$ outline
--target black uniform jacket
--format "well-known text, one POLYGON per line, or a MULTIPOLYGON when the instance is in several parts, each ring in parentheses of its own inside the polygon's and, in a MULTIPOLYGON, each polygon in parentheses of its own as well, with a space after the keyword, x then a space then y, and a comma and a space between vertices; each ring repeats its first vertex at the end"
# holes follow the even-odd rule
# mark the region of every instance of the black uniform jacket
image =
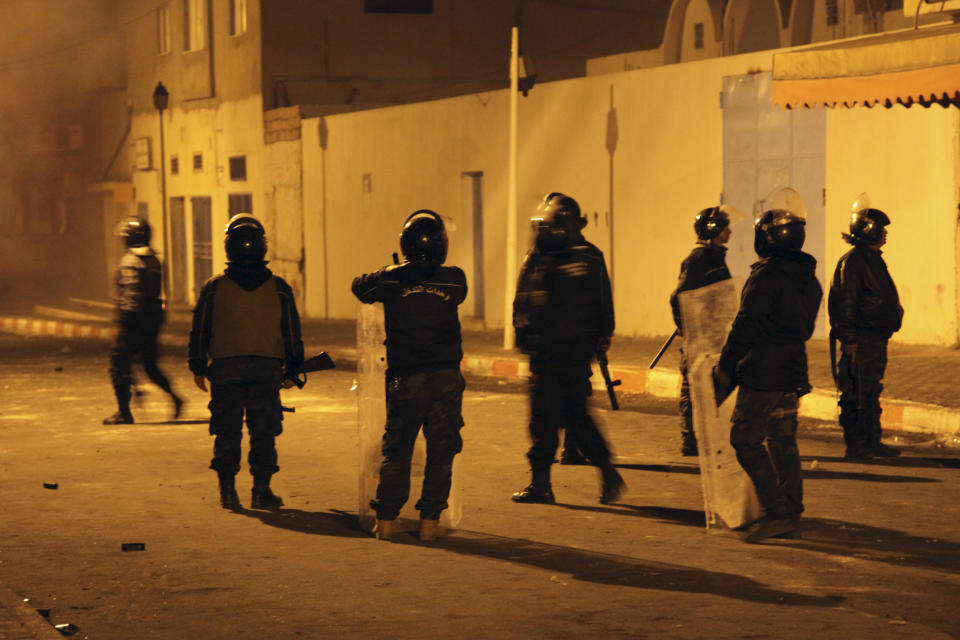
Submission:
POLYGON ((161 263, 150 246, 138 246, 128 249, 121 259, 116 276, 116 296, 115 307, 120 315, 135 313, 162 313, 162 304, 160 299, 161 287, 161 263))
POLYGON ((366 274, 354 279, 351 292, 363 303, 383 302, 384 306, 387 358, 390 375, 400 375, 433 371, 449 368, 459 369, 462 353, 460 326, 457 308, 465 299, 467 291, 466 276, 460 268, 452 266, 426 267, 412 263, 387 266, 373 274, 366 274))
POLYGON ((822 295, 822 289, 815 275, 816 260, 809 254, 795 251, 783 251, 754 263, 742 293, 740 307, 722 351, 718 367, 732 375, 734 381, 744 387, 761 391, 808 392, 810 388, 808 377, 805 343, 813 333, 822 295))
POLYGON ((670 297, 670 303, 675 324, 682 331, 682 322, 678 298, 678 293, 702 287, 732 278, 725 261, 726 247, 717 247, 711 244, 702 244, 693 249, 686 259, 682 262, 677 287, 670 297))
MULTIPOLYGON (((224 274, 214 276, 204 284, 193 313, 193 322, 188 349, 189 369, 196 375, 205 375, 207 372, 213 320, 213 305, 219 281, 225 277, 229 278, 246 291, 252 291, 274 276, 265 265, 236 265, 230 264, 224 274)), ((276 285, 281 307, 281 329, 284 351, 283 374, 284 378, 294 378, 304 359, 304 350, 301 336, 300 321, 292 288, 281 278, 276 276, 276 285)))
POLYGON ((896 287, 879 250, 863 245, 857 245, 843 256, 838 262, 830 289, 828 300, 828 310, 831 327, 831 334, 843 343, 857 343, 862 339, 887 339, 901 327, 903 312, 896 287))
POLYGON ((556 251, 544 252, 533 249, 527 255, 521 268, 514 304, 513 321, 516 332, 516 346, 536 360, 575 363, 589 362, 595 352, 601 339, 609 338, 616 327, 610 282, 603 254, 598 248, 581 238, 571 247, 556 251))

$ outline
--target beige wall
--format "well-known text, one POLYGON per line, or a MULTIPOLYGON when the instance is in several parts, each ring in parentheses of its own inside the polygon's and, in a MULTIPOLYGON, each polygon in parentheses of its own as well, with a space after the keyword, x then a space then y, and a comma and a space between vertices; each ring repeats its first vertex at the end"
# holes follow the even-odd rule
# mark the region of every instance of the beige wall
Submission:
POLYGON ((911 343, 953 344, 957 343, 957 262, 955 245, 958 221, 957 215, 956 172, 960 150, 957 139, 958 110, 933 107, 926 109, 897 107, 889 109, 838 109, 828 111, 827 184, 827 234, 826 243, 829 278, 837 259, 850 248, 839 236, 849 225, 850 206, 859 193, 867 191, 874 206, 888 213, 892 221, 884 254, 891 274, 898 287, 905 312, 903 329, 893 339, 911 343))
MULTIPOLYGON (((680 262, 693 246, 692 217, 699 209, 717 203, 722 189, 722 113, 718 98, 723 76, 770 68, 770 51, 539 85, 520 104, 519 259, 529 238, 526 221, 542 194, 559 189, 578 199, 590 221, 584 234, 609 255, 611 194, 608 125, 612 103, 616 116, 616 149, 613 159, 614 294, 620 335, 665 335, 673 329, 667 299, 676 282, 680 262)), ((356 306, 348 288, 353 277, 389 263, 403 218, 418 207, 431 207, 444 214, 460 216, 459 178, 464 171, 485 172, 486 322, 491 328, 503 325, 507 94, 503 91, 325 118, 328 149, 319 148, 318 119, 304 120, 304 202, 306 222, 307 315, 352 318, 356 306), (362 194, 362 175, 371 174, 371 193, 362 194), (322 221, 326 212, 326 257, 322 221)), ((888 257, 907 309, 907 322, 899 340, 953 345, 957 338, 954 257, 956 128, 954 111, 890 109, 830 111, 827 128, 827 275, 844 248, 838 239, 850 201, 865 189, 894 217, 888 257)))

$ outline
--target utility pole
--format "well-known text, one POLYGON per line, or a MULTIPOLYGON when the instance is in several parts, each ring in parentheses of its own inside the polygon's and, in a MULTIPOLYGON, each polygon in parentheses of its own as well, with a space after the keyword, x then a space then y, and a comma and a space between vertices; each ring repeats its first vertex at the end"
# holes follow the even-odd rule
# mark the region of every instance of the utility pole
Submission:
POLYGON ((511 34, 509 125, 508 162, 508 195, 506 241, 504 316, 504 349, 511 349, 514 345, 514 334, 512 310, 517 274, 516 258, 517 254, 517 215, 518 161, 517 154, 518 112, 519 38, 518 26, 513 26, 511 34))
POLYGON ((163 83, 159 82, 153 94, 154 105, 159 114, 160 132, 160 147, 159 166, 161 181, 162 227, 163 244, 162 281, 162 298, 165 307, 170 295, 169 275, 171 254, 168 239, 168 228, 166 194, 164 133, 163 126, 163 111, 168 107, 169 95, 163 83))

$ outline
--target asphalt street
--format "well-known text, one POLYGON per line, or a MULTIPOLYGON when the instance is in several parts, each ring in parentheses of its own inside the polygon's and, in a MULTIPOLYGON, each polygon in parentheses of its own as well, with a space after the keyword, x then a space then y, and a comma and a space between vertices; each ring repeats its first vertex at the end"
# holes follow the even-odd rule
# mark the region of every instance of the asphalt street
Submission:
MULTIPOLYGON (((807 508, 803 538, 749 546, 732 533, 706 531, 696 461, 679 456, 672 401, 634 397, 629 411, 596 410, 629 488, 617 505, 599 505, 596 471, 588 467, 554 466, 555 506, 513 504, 508 496, 526 483, 527 411, 522 385, 469 379, 464 405, 463 520, 452 535, 428 544, 405 532, 388 543, 373 539, 356 526, 358 472, 355 371, 343 370, 312 375, 305 390, 284 391, 284 404, 295 407, 278 442, 281 468, 273 487, 287 502, 282 510, 226 512, 218 506, 215 474, 207 468, 213 443, 207 432, 206 396, 194 387, 182 356, 166 355, 161 362, 188 401, 183 417, 171 423, 169 401, 140 374, 145 393, 132 408, 138 424, 107 427, 100 421, 115 410, 105 364, 108 344, 0 335, 0 499, 4 504, 0 542, 0 583, 50 612, 52 623, 72 623, 90 640, 262 638, 960 638, 960 533, 956 497, 960 492, 960 461, 920 439, 899 459, 846 463, 837 431, 804 421, 801 436, 807 508), (144 551, 121 551, 129 542, 143 543, 144 551)), ((241 502, 248 507, 250 479, 245 468, 238 477, 241 502)))

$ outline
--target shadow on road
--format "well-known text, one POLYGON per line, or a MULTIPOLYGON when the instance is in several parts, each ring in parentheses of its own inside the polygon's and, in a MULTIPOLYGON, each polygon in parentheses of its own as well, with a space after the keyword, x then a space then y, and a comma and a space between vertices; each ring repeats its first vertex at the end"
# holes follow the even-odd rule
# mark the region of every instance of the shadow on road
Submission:
POLYGON ((355 514, 331 511, 323 512, 315 512, 283 508, 275 510, 254 510, 242 508, 233 513, 261 520, 266 525, 307 534, 354 538, 371 537, 360 528, 359 522, 355 514))
POLYGON ((693 465, 655 464, 616 463, 614 466, 619 469, 625 469, 643 471, 648 471, 662 473, 670 473, 693 474, 699 475, 700 470, 699 466, 693 465))
POLYGON ((789 541, 792 546, 820 553, 898 565, 924 567, 954 574, 960 573, 960 542, 915 536, 901 531, 824 518, 803 518, 803 539, 789 541))
POLYGON ((952 457, 914 457, 910 456, 891 458, 880 458, 849 460, 841 456, 837 457, 823 456, 800 456, 803 462, 816 460, 821 463, 827 462, 831 463, 858 464, 873 466, 884 466, 908 468, 953 468, 960 469, 960 458, 952 457))
MULTIPOLYGON (((568 577, 587 582, 677 592, 705 593, 746 601, 784 605, 833 607, 844 601, 845 597, 838 595, 820 596, 777 590, 749 578, 734 574, 571 548, 532 541, 459 530, 456 535, 445 537, 433 542, 431 546, 464 555, 477 556, 535 567, 559 574, 550 578, 561 583, 568 577)), ((403 536, 394 542, 404 544, 417 544, 412 537, 403 536)))
MULTIPOLYGON (((924 483, 941 482, 933 478, 899 475, 892 475, 868 472, 846 471, 837 471, 822 469, 803 469, 803 476, 804 480, 827 479, 856 480, 869 482, 888 483, 905 483, 909 482, 924 483)), ((619 469, 624 469, 662 473, 700 474, 699 466, 664 464, 645 464, 619 463, 614 465, 619 469)), ((827 458, 819 457, 807 459, 823 462, 844 461, 844 458, 827 458)), ((908 467, 933 467, 933 464, 908 464, 899 466, 908 467)))
POLYGON ((706 524, 704 510, 699 510, 654 506, 642 506, 619 503, 609 506, 580 505, 565 503, 556 503, 555 506, 576 511, 585 511, 642 517, 673 524, 704 528, 706 524))

